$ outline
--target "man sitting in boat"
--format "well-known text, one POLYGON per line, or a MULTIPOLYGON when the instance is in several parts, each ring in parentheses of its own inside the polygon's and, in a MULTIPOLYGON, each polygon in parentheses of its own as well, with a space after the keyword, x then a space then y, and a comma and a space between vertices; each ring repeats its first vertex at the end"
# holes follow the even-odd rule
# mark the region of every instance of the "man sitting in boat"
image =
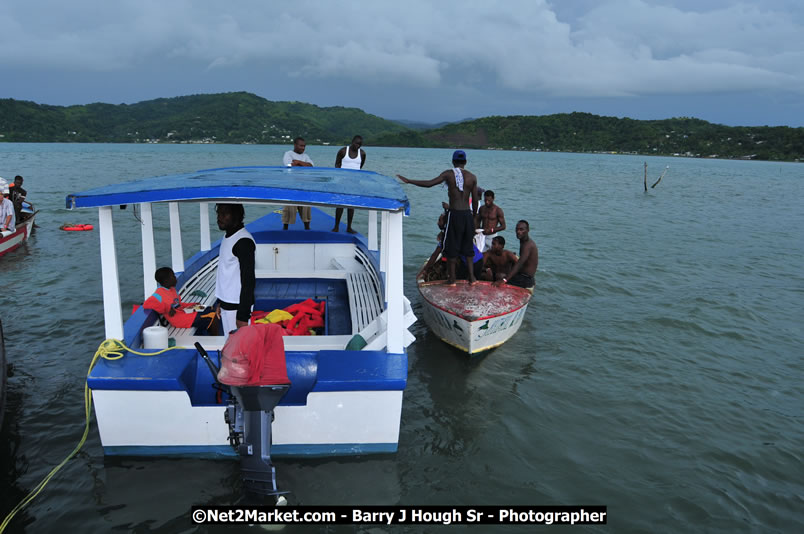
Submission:
POLYGON ((156 270, 155 279, 159 285, 156 291, 144 302, 143 307, 155 311, 160 314, 173 326, 177 328, 196 328, 195 335, 218 335, 220 322, 215 310, 209 307, 202 307, 199 303, 183 302, 177 292, 176 287, 177 279, 172 269, 168 267, 163 267, 156 270))
POLYGON ((4 185, 2 189, 2 200, 0 203, 0 232, 4 237, 14 232, 16 227, 16 222, 14 206, 9 198, 10 192, 8 185, 4 185))
POLYGON ((512 252, 504 248, 505 244, 505 239, 501 236, 495 236, 491 241, 491 248, 483 254, 484 258, 484 266, 481 279, 491 281, 502 280, 509 277, 509 274, 518 260, 517 256, 512 252))
POLYGON ((26 198, 27 192, 22 186, 24 180, 22 176, 16 175, 13 184, 10 184, 10 199, 15 209, 16 221, 21 222, 22 220, 22 210, 23 202, 26 198))
POLYGON ((519 220, 516 226, 516 235, 520 242, 520 250, 519 259, 511 270, 508 276, 494 284, 509 284, 528 289, 535 287, 535 280, 533 276, 537 270, 538 264, 538 249, 534 241, 529 238, 529 223, 524 220, 519 220))
MULTIPOLYGON (((449 210, 444 248, 444 254, 448 261, 448 284, 454 284, 456 279, 456 269, 457 259, 459 255, 464 257, 467 265, 471 263, 474 256, 473 243, 475 224, 475 216, 478 204, 477 179, 474 174, 465 169, 467 160, 464 150, 456 150, 453 154, 452 160, 453 168, 443 172, 438 176, 430 180, 413 180, 397 175, 401 181, 421 187, 431 187, 445 182, 448 186, 449 210), (471 196, 471 208, 469 202, 471 196)), ((469 276, 470 285, 476 281, 473 270, 469 269, 469 276)))
POLYGON ((255 300, 255 258, 256 244, 254 239, 244 226, 244 208, 242 204, 216 204, 218 227, 226 233, 220 244, 219 259, 216 275, 216 296, 219 302, 223 335, 227 337, 232 330, 248 325, 255 300))

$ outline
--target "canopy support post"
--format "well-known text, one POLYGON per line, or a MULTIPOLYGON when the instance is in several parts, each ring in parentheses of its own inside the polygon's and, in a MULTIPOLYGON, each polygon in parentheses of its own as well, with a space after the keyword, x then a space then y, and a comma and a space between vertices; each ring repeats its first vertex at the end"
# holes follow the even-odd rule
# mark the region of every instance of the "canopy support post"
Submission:
POLYGON ((184 263, 181 233, 179 207, 178 203, 174 202, 169 202, 170 228, 172 263, 172 269, 176 275, 184 271, 184 263))
POLYGON ((200 251, 209 251, 211 248, 211 243, 209 221, 209 213, 208 209, 209 203, 203 201, 200 205, 200 251))
POLYGON ((105 335, 107 339, 123 339, 123 327, 117 261, 113 227, 112 206, 99 207, 99 228, 101 255, 101 263, 103 294, 105 335))
POLYGON ((381 215, 381 220, 380 269, 384 279, 384 298, 385 302, 388 302, 388 275, 387 277, 389 261, 389 214, 387 211, 383 211, 381 215))
POLYGON ((144 294, 144 299, 146 299, 156 291, 156 283, 154 276, 156 269, 156 260, 153 230, 152 207, 151 203, 140 203, 141 219, 142 255, 144 294))
POLYGON ((368 249, 371 251, 377 251, 378 249, 377 217, 377 210, 369 210, 368 215, 368 249))
POLYGON ((390 214, 389 218, 388 243, 388 271, 386 281, 386 288, 388 307, 387 340, 387 349, 389 353, 400 354, 404 353, 404 334, 405 328, 404 324, 403 263, 403 236, 402 225, 403 211, 398 211, 390 214))

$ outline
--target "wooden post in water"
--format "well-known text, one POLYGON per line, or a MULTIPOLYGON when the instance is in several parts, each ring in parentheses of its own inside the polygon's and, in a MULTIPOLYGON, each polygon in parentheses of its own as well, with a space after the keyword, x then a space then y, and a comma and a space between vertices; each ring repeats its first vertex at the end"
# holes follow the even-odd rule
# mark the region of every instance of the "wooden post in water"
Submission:
POLYGON ((651 187, 651 188, 655 188, 659 183, 662 179, 666 173, 669 169, 669 165, 668 165, 658 179, 651 187))
POLYGON ((647 192, 647 162, 644 162, 644 179, 643 183, 644 187, 644 191, 647 192))

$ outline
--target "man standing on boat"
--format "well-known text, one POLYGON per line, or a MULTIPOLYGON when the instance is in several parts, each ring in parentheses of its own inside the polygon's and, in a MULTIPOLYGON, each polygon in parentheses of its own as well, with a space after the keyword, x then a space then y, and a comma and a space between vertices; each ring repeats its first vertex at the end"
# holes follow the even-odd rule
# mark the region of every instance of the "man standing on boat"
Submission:
POLYGON ((478 223, 477 227, 482 230, 482 242, 480 248, 483 253, 487 252, 491 247, 492 241, 497 235, 497 233, 506 230, 506 225, 503 210, 498 206, 494 204, 495 198, 494 192, 487 189, 484 193, 484 204, 478 208, 478 223))
MULTIPOLYGON (((462 150, 455 150, 452 159, 453 169, 446 170, 436 177, 430 180, 413 180, 397 175, 401 181, 421 187, 430 187, 443 183, 447 183, 449 200, 449 212, 444 244, 444 255, 448 261, 448 284, 454 284, 456 279, 456 263, 459 255, 464 257, 467 265, 472 265, 474 254, 473 241, 478 201, 477 184, 477 179, 475 175, 465 169, 466 161, 466 153, 462 150), (471 208, 469 204, 470 195, 472 200, 471 208)), ((474 284, 476 280, 472 269, 469 269, 468 276, 470 284, 474 284)))
POLYGON ((515 228, 516 235, 520 242, 520 248, 519 259, 506 277, 494 284, 509 284, 531 290, 535 285, 534 275, 538 266, 538 249, 534 241, 529 238, 529 223, 524 220, 519 220, 515 228))
MULTIPOLYGON (((310 157, 305 153, 306 145, 306 141, 301 137, 294 138, 294 148, 286 152, 283 157, 283 165, 290 167, 300 166, 307 167, 313 167, 313 163, 310 157)), ((282 215, 283 229, 287 230, 289 224, 295 224, 297 210, 300 215, 306 231, 310 229, 311 213, 311 206, 284 206, 282 215)))
POLYGON ((217 222, 220 230, 224 231, 225 235, 221 241, 216 278, 216 296, 219 302, 221 321, 225 338, 232 331, 249 324, 255 297, 255 255, 256 245, 252 236, 244 227, 244 207, 240 204, 216 204, 217 222))
MULTIPOLYGON (((352 169, 358 170, 362 168, 366 160, 366 152, 361 148, 363 141, 362 135, 354 136, 350 145, 339 150, 336 156, 335 165, 336 168, 352 169)), ((347 214, 347 232, 353 234, 357 232, 352 227, 352 223, 355 211, 354 209, 348 207, 347 214)), ((343 208, 336 208, 334 232, 338 232, 340 222, 343 212, 343 208)))

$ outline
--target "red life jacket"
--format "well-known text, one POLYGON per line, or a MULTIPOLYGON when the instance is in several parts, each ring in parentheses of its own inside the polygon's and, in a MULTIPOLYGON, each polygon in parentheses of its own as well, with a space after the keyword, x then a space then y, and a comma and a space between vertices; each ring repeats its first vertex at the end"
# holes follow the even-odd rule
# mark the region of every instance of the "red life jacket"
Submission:
POLYGON ((160 286, 143 304, 143 308, 153 310, 162 315, 173 326, 177 328, 190 328, 196 318, 197 312, 186 313, 183 309, 187 306, 182 304, 179 296, 175 288, 165 288, 160 286), (171 317, 170 312, 173 308, 175 312, 171 317))

